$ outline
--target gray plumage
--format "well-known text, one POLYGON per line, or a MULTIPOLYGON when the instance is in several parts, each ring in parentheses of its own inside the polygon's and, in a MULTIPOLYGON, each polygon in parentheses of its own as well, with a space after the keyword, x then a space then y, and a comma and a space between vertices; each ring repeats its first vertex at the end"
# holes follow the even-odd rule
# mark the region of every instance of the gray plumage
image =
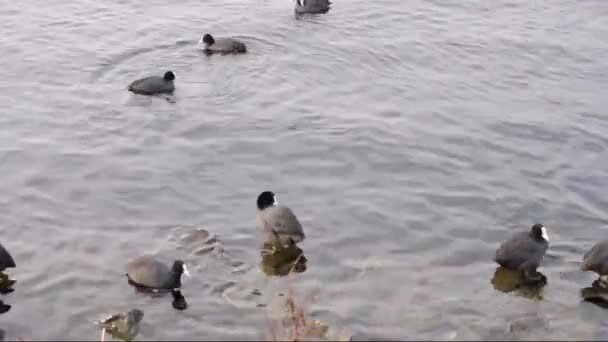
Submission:
POLYGON ((203 45, 203 51, 207 53, 246 53, 247 49, 244 43, 232 38, 215 38, 209 34, 205 34, 198 43, 203 45))
POLYGON ((605 240, 598 243, 591 248, 588 252, 584 254, 583 259, 581 265, 581 269, 585 271, 592 271, 597 273, 601 276, 608 275, 608 240, 605 240))
POLYGON ((511 238, 500 245, 496 252, 494 261, 503 267, 514 270, 521 271, 526 275, 532 275, 540 265, 549 245, 545 227, 539 224, 534 224, 530 231, 517 233, 511 238))
POLYGON ((296 14, 303 14, 307 13, 312 14, 320 14, 327 13, 330 9, 331 2, 328 0, 295 0, 295 10, 296 14))
POLYGON ((0 272, 2 272, 6 269, 8 268, 12 268, 16 267, 15 261, 14 260, 10 254, 4 247, 1 243, 0 245, 0 272))
POLYGON ((277 204, 274 194, 268 190, 259 195, 257 203, 259 208, 256 217, 257 229, 264 242, 270 242, 279 241, 284 244, 293 243, 299 243, 305 239, 305 235, 302 226, 297 218, 290 208, 285 206, 281 206, 277 204))
POLYGON ((151 76, 140 79, 134 81, 128 86, 128 90, 134 93, 139 94, 146 95, 165 94, 169 94, 173 93, 175 89, 174 82, 175 76, 173 72, 167 71, 163 77, 157 76, 151 76))
POLYGON ((171 268, 169 266, 149 256, 141 256, 130 261, 127 265, 127 276, 130 281, 137 285, 154 289, 164 289, 168 290, 182 287, 181 286, 181 277, 183 273, 189 276, 190 275, 184 263, 180 260, 176 260, 171 268))

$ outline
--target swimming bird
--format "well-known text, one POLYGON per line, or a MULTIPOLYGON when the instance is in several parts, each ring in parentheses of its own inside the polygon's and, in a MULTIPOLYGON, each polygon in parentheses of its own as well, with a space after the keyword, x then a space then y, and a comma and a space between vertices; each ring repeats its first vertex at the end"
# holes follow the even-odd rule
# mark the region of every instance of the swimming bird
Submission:
POLYGON ((594 245, 591 249, 584 254, 581 265, 581 270, 586 271, 593 271, 599 275, 598 284, 608 288, 608 240, 603 240, 594 245))
POLYGON ((10 254, 1 243, 0 246, 0 272, 2 272, 8 268, 12 268, 16 267, 15 261, 14 260, 10 254))
POLYGON ((140 322, 142 321, 144 314, 142 310, 138 309, 133 309, 125 313, 120 313, 112 315, 105 319, 97 322, 98 327, 102 329, 101 341, 104 341, 105 333, 106 331, 113 336, 127 341, 131 341, 136 337, 140 330, 140 322))
POLYGON ((295 0, 295 14, 304 14, 306 13, 311 14, 322 14, 327 13, 330 9, 331 2, 328 0, 295 0))
POLYGON ((502 243, 496 252, 494 261, 503 267, 522 272, 525 278, 530 281, 535 282, 542 281, 543 277, 537 270, 549 246, 549 238, 545 227, 541 224, 534 224, 529 231, 521 232, 517 233, 508 240, 502 243))
POLYGON ((182 274, 191 276, 184 262, 180 260, 176 260, 171 267, 149 256, 141 256, 130 261, 127 265, 127 276, 130 282, 138 286, 157 290, 161 289, 166 290, 176 289, 181 287, 181 280, 182 274))
POLYGON ((279 206, 274 193, 270 191, 264 191, 258 196, 257 201, 258 210, 256 217, 257 228, 264 242, 279 242, 283 245, 289 245, 301 242, 306 238, 302 227, 296 216, 288 206, 279 206))
POLYGON ((175 89, 174 82, 175 78, 175 74, 171 71, 166 71, 163 77, 157 76, 151 76, 140 79, 134 81, 128 86, 128 90, 132 92, 137 94, 148 95, 165 94, 169 94, 173 93, 175 89))
POLYGON ((247 51, 245 44, 235 39, 231 38, 215 38, 207 33, 200 39, 199 44, 204 44, 203 51, 207 53, 220 53, 224 54, 229 53, 246 53, 247 51))

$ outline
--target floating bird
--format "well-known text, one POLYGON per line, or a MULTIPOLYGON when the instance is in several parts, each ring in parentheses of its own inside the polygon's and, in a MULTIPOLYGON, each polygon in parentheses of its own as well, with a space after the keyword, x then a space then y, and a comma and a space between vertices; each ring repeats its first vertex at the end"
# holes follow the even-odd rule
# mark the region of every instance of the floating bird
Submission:
POLYGON ((245 44, 235 39, 231 38, 215 38, 207 33, 200 39, 199 44, 204 44, 203 51, 207 53, 220 53, 224 54, 229 53, 246 53, 247 51, 245 44))
POLYGON ((169 94, 173 93, 175 89, 174 83, 175 75, 172 71, 166 71, 163 77, 157 76, 151 76, 140 79, 134 81, 128 86, 128 90, 134 93, 144 95, 169 94))
POLYGON ((331 2, 328 0, 295 0, 295 11, 296 15, 303 14, 322 14, 327 13, 330 9, 331 2))
POLYGON ((191 276, 184 262, 180 260, 176 260, 171 267, 149 256, 141 256, 130 261, 127 265, 127 276, 130 282, 138 286, 153 289, 159 289, 170 290, 180 288, 182 283, 181 280, 182 274, 191 276))

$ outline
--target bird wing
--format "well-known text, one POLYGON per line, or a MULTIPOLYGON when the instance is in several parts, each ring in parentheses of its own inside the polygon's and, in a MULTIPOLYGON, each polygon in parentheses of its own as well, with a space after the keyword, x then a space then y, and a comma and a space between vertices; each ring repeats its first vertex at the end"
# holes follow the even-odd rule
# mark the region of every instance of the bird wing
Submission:
POLYGON ((130 262, 128 266, 129 278, 135 283, 153 288, 162 287, 169 282, 172 273, 170 268, 163 263, 155 259, 148 257, 140 257, 130 262))
POLYGON ((266 238, 276 238, 278 235, 281 240, 291 238, 298 242, 304 239, 305 236, 300 222, 290 208, 283 206, 272 206, 274 207, 269 207, 258 213, 257 220, 258 228, 266 238), (269 234, 275 235, 270 237, 269 234))
POLYGON ((495 260, 500 263, 508 264, 507 267, 518 268, 525 263, 530 262, 530 261, 539 263, 542 256, 546 250, 546 248, 539 249, 537 245, 528 237, 529 233, 527 232, 523 232, 517 234, 507 241, 502 244, 497 251, 495 260))

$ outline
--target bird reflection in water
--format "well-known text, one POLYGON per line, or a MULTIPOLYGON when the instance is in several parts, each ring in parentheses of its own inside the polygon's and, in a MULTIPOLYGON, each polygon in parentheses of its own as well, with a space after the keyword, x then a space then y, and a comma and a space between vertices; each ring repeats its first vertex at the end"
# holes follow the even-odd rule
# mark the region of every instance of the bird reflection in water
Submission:
POLYGON ((180 311, 185 310, 188 306, 187 302, 185 298, 179 289, 173 289, 171 292, 173 299, 172 304, 173 308, 180 311))
POLYGON ((152 297, 162 297, 166 296, 170 291, 172 298, 172 307, 177 310, 183 311, 183 310, 187 309, 188 305, 186 300, 184 296, 179 288, 175 288, 170 290, 153 288, 145 287, 132 282, 128 282, 133 287, 135 292, 151 296, 152 297))
POLYGON ((491 281, 493 287, 497 290, 505 293, 516 292, 524 297, 526 297, 531 299, 542 300, 543 298, 542 292, 544 287, 547 283, 545 275, 539 272, 537 273, 543 281, 532 283, 525 278, 521 272, 505 268, 501 266, 498 266, 491 281))
POLYGON ((602 285, 601 281, 595 280, 590 287, 586 287, 581 289, 580 294, 582 299, 587 302, 592 303, 604 309, 608 309, 608 288, 602 285))

